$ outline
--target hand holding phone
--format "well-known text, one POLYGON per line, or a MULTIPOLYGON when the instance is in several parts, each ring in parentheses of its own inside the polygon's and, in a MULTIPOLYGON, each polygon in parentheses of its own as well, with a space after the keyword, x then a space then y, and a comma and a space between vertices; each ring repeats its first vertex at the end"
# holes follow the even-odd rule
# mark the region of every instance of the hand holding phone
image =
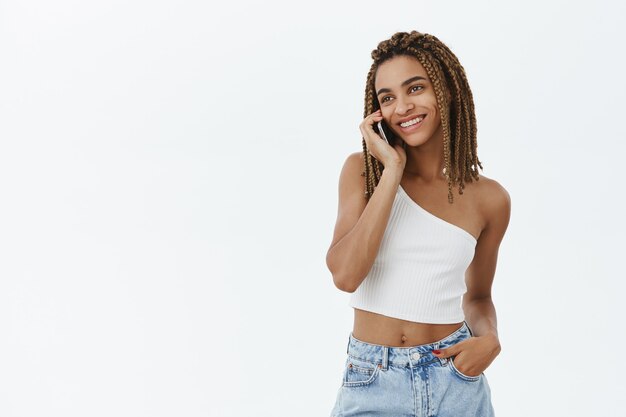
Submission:
POLYGON ((390 146, 394 146, 395 140, 395 136, 384 121, 385 120, 380 120, 377 124, 377 132, 390 146))
POLYGON ((384 130, 383 126, 383 122, 382 120, 377 123, 378 127, 378 132, 381 136, 387 143, 391 145, 389 140, 384 130))
POLYGON ((359 127, 369 153, 386 167, 390 164, 398 165, 399 162, 402 168, 406 163, 406 154, 403 147, 403 141, 399 138, 394 133, 385 122, 379 109, 368 115, 364 118, 359 127), (381 140, 387 141, 387 145, 382 145, 381 140))

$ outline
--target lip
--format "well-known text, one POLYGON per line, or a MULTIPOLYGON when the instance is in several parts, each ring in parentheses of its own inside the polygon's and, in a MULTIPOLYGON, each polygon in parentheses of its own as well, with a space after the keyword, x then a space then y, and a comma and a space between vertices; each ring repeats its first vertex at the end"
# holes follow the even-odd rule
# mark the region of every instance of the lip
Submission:
POLYGON ((419 128, 423 123, 427 117, 427 115, 422 114, 423 118, 420 122, 405 128, 400 125, 400 124, 414 119, 421 115, 415 115, 404 119, 399 122, 398 121, 398 126, 402 132, 406 133, 411 132, 419 128))
POLYGON ((400 119, 397 123, 399 124, 412 120, 417 117, 420 116, 426 116, 426 114, 415 114, 413 115, 412 115, 403 119, 400 119))

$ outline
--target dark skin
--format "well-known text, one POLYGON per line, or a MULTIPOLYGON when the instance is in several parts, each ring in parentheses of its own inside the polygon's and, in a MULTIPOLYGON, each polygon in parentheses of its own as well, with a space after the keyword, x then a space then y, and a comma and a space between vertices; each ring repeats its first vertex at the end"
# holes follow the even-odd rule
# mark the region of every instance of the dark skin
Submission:
MULTIPOLYGON (((366 117, 360 127, 370 153, 386 167, 383 174, 388 176, 383 186, 402 186, 412 200, 434 215, 466 231, 477 239, 474 258, 465 272, 467 291, 463 298, 463 311, 474 336, 441 351, 437 356, 441 358, 455 356, 454 363, 459 371, 470 376, 480 375, 492 362, 501 350, 497 329, 496 311, 491 296, 491 290, 496 268, 498 250, 509 223, 511 202, 508 192, 496 181, 481 175, 479 182, 467 183, 462 195, 454 188, 454 204, 449 204, 447 182, 442 172, 444 166, 443 135, 433 87, 423 66, 414 58, 400 56, 379 65, 375 81, 375 91, 379 92, 380 110, 366 117), (372 125, 383 118, 406 145, 391 147, 373 131, 372 125), (426 114, 420 127, 412 130, 399 128, 399 121, 426 114), (416 77, 422 78, 410 83, 405 82, 416 77)), ((407 321, 354 308, 353 337, 366 342, 395 347, 406 347, 430 343, 442 339, 461 327, 463 323, 437 324, 407 321)), ((350 177, 350 186, 365 190, 365 178, 360 175, 364 165, 362 153, 356 152, 347 159, 343 174, 350 177)), ((365 209, 366 201, 358 203, 352 198, 349 208, 354 219, 365 209)), ((336 235, 334 241, 341 237, 336 235)))

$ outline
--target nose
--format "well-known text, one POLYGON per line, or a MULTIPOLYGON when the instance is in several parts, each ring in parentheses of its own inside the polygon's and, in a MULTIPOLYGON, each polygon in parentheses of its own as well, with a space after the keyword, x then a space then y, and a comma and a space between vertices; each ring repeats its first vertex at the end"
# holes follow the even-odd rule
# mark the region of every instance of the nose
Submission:
POLYGON ((401 98, 397 98, 396 101, 395 113, 400 116, 404 115, 414 108, 414 105, 409 101, 403 101, 401 98))

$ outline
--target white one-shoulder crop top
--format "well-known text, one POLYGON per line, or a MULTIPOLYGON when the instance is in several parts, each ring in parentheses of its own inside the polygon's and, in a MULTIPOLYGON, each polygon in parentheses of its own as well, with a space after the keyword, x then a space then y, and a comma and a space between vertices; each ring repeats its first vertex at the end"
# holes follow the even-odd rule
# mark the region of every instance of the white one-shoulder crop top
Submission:
POLYGON ((466 292, 465 272, 473 258, 477 241, 469 232, 430 213, 414 202, 400 185, 395 196, 390 215, 376 258, 368 274, 356 290, 350 295, 349 306, 391 317, 416 322, 444 324, 457 323, 465 320, 462 306, 462 296, 466 292))

